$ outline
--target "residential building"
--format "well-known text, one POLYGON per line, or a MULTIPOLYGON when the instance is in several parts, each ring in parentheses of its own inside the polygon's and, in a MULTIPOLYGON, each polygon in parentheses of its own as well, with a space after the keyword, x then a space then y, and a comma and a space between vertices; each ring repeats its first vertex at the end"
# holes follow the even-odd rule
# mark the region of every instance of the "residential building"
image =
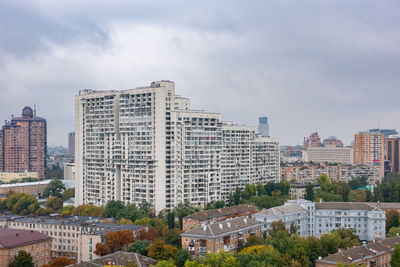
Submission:
POLYGON ((303 161, 308 162, 312 161, 318 163, 336 163, 349 164, 353 164, 353 148, 349 147, 338 147, 331 145, 327 146, 321 147, 310 147, 303 151, 303 161))
POLYGON ((398 135, 391 135, 386 138, 385 145, 386 148, 385 153, 386 153, 385 158, 387 162, 388 167, 386 173, 392 172, 399 173, 400 171, 400 136, 398 135))
POLYGON ((314 192, 315 191, 320 188, 316 181, 317 180, 312 180, 307 183, 308 182, 299 183, 295 182, 290 184, 289 196, 292 198, 299 199, 304 198, 306 193, 306 188, 308 184, 311 184, 313 188, 314 192))
POLYGON ((372 240, 378 238, 385 238, 385 228, 386 214, 384 210, 370 203, 358 202, 327 202, 315 203, 301 199, 296 200, 288 200, 285 205, 265 210, 259 213, 254 214, 253 218, 263 224, 263 231, 269 229, 272 222, 282 220, 289 227, 293 223, 297 228, 300 235, 305 236, 311 235, 319 238, 323 234, 329 233, 336 229, 344 228, 345 229, 354 229, 356 234, 363 240, 372 240))
POLYGON ((17 172, 19 173, 11 172, 0 172, 0 181, 3 183, 8 183, 14 180, 20 180, 28 178, 38 178, 37 173, 35 172, 23 171, 25 172, 17 172))
POLYGON ((57 257, 66 257, 75 259, 78 263, 82 261, 88 261, 98 257, 94 252, 96 244, 104 241, 105 234, 109 231, 131 230, 136 238, 140 229, 148 229, 144 226, 108 223, 105 218, 81 216, 77 216, 66 218, 40 217, 29 217, 14 215, 8 215, 0 217, 0 228, 19 229, 23 230, 36 231, 49 236, 53 239, 51 250, 52 258, 57 257))
POLYGON ((189 99, 176 95, 174 83, 169 81, 153 82, 150 86, 121 91, 104 91, 82 90, 75 99, 75 129, 76 143, 75 147, 76 191, 77 204, 89 203, 97 205, 104 205, 110 200, 120 200, 125 203, 140 204, 143 200, 152 203, 157 212, 166 209, 173 209, 177 204, 187 201, 196 206, 227 198, 236 184, 243 188, 246 183, 240 180, 255 182, 279 181, 279 140, 256 136, 253 129, 248 133, 228 135, 227 127, 236 128, 223 123, 220 114, 190 109, 189 99), (243 152, 240 156, 241 166, 232 166, 229 156, 237 152, 243 152), (237 173, 237 176, 230 177, 226 173, 237 173), (224 139, 233 141, 225 144, 224 139), (274 147, 277 151, 270 152, 274 147))
POLYGON ((261 117, 259 118, 258 129, 258 134, 259 134, 264 137, 269 137, 269 128, 268 117, 261 117))
POLYGON ((68 148, 67 152, 68 156, 74 158, 75 156, 75 132, 72 132, 68 134, 68 148))
POLYGON ((45 189, 49 184, 52 180, 43 180, 45 181, 31 182, 20 183, 8 184, 4 184, 0 185, 0 198, 5 198, 7 193, 11 191, 13 191, 19 193, 25 193, 31 195, 35 197, 40 198, 42 197, 45 189))
POLYGON ((33 261, 34 267, 39 267, 49 262, 51 256, 50 249, 51 251, 52 238, 36 231, 11 229, 3 228, 0 231, 0 267, 8 267, 10 263, 18 253, 20 251, 24 250, 31 254, 33 261))
POLYGON ((237 206, 229 207, 218 209, 214 209, 198 212, 193 213, 182 218, 182 227, 183 231, 187 231, 195 227, 199 227, 208 224, 223 221, 231 218, 244 216, 251 217, 252 213, 253 214, 259 211, 256 207, 246 204, 242 204, 237 206))
POLYGON ((310 147, 317 147, 321 146, 321 140, 317 132, 313 132, 308 138, 304 138, 304 142, 303 145, 304 149, 308 149, 310 147))
POLYGON ((64 163, 63 167, 64 177, 63 175, 64 180, 75 180, 75 163, 64 163))
POLYGON ((354 143, 354 164, 373 164, 381 168, 381 176, 384 177, 384 169, 385 141, 385 137, 383 133, 377 132, 366 131, 364 132, 360 132, 357 134, 355 134, 354 143))
POLYGON ((328 146, 343 147, 343 142, 335 137, 336 136, 331 136, 323 140, 323 146, 328 146))
POLYGON ((132 266, 128 264, 134 263, 133 267, 134 266, 148 267, 152 266, 156 266, 158 261, 142 255, 137 253, 119 251, 115 253, 106 255, 92 260, 79 263, 75 263, 67 266, 68 267, 87 267, 102 266, 119 267, 132 266))
POLYGON ((319 259, 315 261, 315 267, 336 267, 340 262, 347 265, 354 264, 357 266, 367 266, 386 267, 390 266, 391 256, 394 250, 396 245, 400 244, 400 236, 396 236, 382 240, 378 239, 367 243, 360 246, 354 246, 350 248, 346 249, 340 249, 337 253, 329 255, 323 258, 320 257, 319 259))
POLYGON ((236 217, 236 218, 225 220, 226 221, 217 222, 194 228, 181 234, 182 242, 182 248, 187 249, 192 256, 197 257, 205 256, 205 253, 217 253, 223 250, 226 252, 231 252, 236 253, 241 246, 246 243, 247 239, 252 235, 260 237, 261 235, 261 225, 255 220, 245 217, 236 217))
POLYGON ((2 128, 0 136, 1 137, 0 158, 2 168, 1 171, 8 172, 22 173, 26 171, 31 172, 36 172, 39 178, 44 179, 45 175, 44 173, 46 162, 46 157, 47 137, 46 139, 47 129, 46 120, 36 116, 36 110, 35 112, 29 107, 25 107, 22 112, 22 117, 12 117, 11 121, 7 122, 2 128))

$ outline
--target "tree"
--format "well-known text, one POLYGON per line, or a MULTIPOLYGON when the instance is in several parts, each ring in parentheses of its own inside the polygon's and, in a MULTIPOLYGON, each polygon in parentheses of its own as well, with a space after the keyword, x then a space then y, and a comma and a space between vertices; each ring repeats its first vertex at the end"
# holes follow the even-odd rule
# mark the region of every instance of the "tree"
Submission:
POLYGON ((306 187, 305 195, 305 199, 311 201, 315 200, 314 199, 314 188, 312 184, 310 183, 308 183, 306 187))
POLYGON ((10 262, 8 266, 11 267, 34 267, 33 260, 33 259, 30 253, 29 253, 24 250, 19 250, 18 255, 17 254, 11 262, 10 262))
POLYGON ((387 234, 387 237, 392 237, 396 236, 400 234, 400 227, 394 227, 390 228, 387 234))
POLYGON ((392 255, 390 263, 391 267, 400 267, 400 245, 396 245, 392 255))
POLYGON ((152 241, 158 238, 159 236, 158 230, 153 227, 149 227, 147 231, 144 229, 139 230, 138 237, 141 240, 148 240, 152 241))
POLYGON ((72 210, 71 215, 76 216, 93 216, 102 217, 104 214, 104 209, 101 207, 97 207, 92 204, 82 204, 72 210))
POLYGON ((101 256, 107 255, 109 252, 109 250, 107 246, 101 243, 97 243, 96 246, 96 248, 94 252, 96 255, 101 256))
POLYGON ((289 234, 292 235, 296 234, 298 230, 298 228, 295 224, 293 220, 292 222, 289 229, 289 234))
POLYGON ((71 198, 75 197, 75 189, 73 188, 69 188, 65 190, 62 194, 62 200, 65 201, 71 198))
POLYGON ((365 192, 365 201, 368 202, 372 202, 374 199, 374 197, 372 193, 369 189, 366 189, 365 192))
POLYGON ((396 227, 398 227, 400 224, 400 220, 399 222, 400 218, 399 213, 396 211, 395 210, 392 214, 392 215, 389 219, 389 228, 396 227))
POLYGON ((65 257, 61 257, 53 259, 47 264, 42 265, 42 267, 64 267, 75 263, 77 262, 73 259, 72 259, 65 257))
POLYGON ((74 206, 66 206, 62 208, 59 214, 61 215, 59 216, 66 217, 71 216, 72 212, 72 211, 74 208, 74 206))
POLYGON ((193 213, 198 210, 192 207, 188 201, 184 201, 186 202, 180 203, 174 208, 174 212, 178 218, 179 219, 180 229, 182 229, 182 225, 183 217, 184 217, 193 213))
POLYGON ((167 221, 168 227, 169 229, 173 229, 175 226, 175 216, 173 212, 168 212, 167 217, 167 221))
POLYGON ((150 241, 148 240, 137 240, 129 247, 128 247, 127 251, 129 252, 133 252, 147 256, 147 249, 150 245, 150 241))
POLYGON ((176 263, 178 267, 182 267, 184 266, 186 261, 190 259, 190 255, 188 251, 185 249, 179 249, 176 253, 174 257, 176 263))
POLYGON ((287 232, 285 223, 283 221, 279 220, 280 221, 275 221, 271 223, 271 229, 267 230, 267 232, 273 239, 277 235, 279 231, 285 231, 287 232))
POLYGON ((175 267, 175 265, 174 261, 170 260, 162 260, 158 262, 155 266, 151 265, 149 266, 152 267, 175 267))
POLYGON ((165 233, 164 238, 164 240, 167 244, 172 245, 178 248, 182 247, 181 246, 181 239, 179 230, 175 229, 170 229, 165 233))
POLYGON ((62 198, 62 191, 66 189, 64 184, 63 184, 61 180, 57 179, 53 179, 45 189, 43 195, 44 197, 55 196, 55 197, 62 198))
POLYGON ((45 205, 46 208, 49 208, 53 210, 54 211, 60 210, 62 208, 63 204, 63 200, 57 197, 51 196, 47 198, 45 205))
POLYGON ((115 232, 111 231, 108 231, 105 236, 105 245, 110 253, 113 253, 120 250, 130 244, 134 242, 134 239, 133 232, 129 230, 123 230, 115 232))
POLYGON ((108 201, 105 207, 104 214, 105 217, 110 218, 112 217, 115 218, 117 217, 117 214, 121 213, 125 210, 125 206, 124 205, 121 201, 111 200, 109 201, 108 201))
POLYGON ((148 256, 151 258, 158 260, 165 260, 172 259, 174 256, 177 250, 177 248, 167 244, 162 240, 160 239, 156 239, 148 248, 148 256))

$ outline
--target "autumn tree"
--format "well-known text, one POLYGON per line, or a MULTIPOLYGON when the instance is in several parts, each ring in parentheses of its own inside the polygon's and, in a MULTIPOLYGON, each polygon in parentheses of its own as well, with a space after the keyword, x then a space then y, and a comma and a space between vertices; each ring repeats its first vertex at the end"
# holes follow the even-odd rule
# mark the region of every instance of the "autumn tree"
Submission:
POLYGON ((141 240, 148 240, 152 241, 158 238, 159 237, 159 233, 155 227, 149 227, 148 230, 143 229, 139 230, 138 237, 141 240))
POLYGON ((107 246, 101 243, 97 243, 96 246, 94 253, 99 256, 103 256, 108 254, 109 252, 109 250, 107 246))
POLYGON ((51 196, 47 198, 45 205, 46 208, 50 208, 51 209, 54 211, 56 211, 62 208, 63 204, 63 200, 57 197, 51 196))
POLYGON ((76 260, 65 257, 60 257, 58 258, 53 259, 48 263, 41 266, 43 267, 63 267, 76 263, 76 260))
POLYGON ((166 260, 174 258, 174 256, 177 250, 177 248, 167 244, 162 240, 161 239, 157 239, 149 246, 148 251, 148 256, 151 258, 158 260, 166 260))
POLYGON ((132 231, 126 230, 123 230, 119 231, 115 231, 117 232, 109 231, 107 232, 105 236, 105 244, 107 248, 110 253, 113 253, 120 250, 130 244, 134 242, 134 236, 132 231))

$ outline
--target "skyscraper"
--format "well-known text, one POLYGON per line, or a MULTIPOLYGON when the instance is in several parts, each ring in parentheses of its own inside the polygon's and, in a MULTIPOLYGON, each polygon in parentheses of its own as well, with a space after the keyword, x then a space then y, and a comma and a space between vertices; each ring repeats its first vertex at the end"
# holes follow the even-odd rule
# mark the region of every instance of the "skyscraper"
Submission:
POLYGON ((268 117, 259 117, 258 132, 261 136, 268 137, 269 137, 269 130, 268 117))
POLYGON ((383 134, 376 132, 364 131, 366 132, 360 132, 357 134, 355 134, 354 143, 354 164, 371 164, 375 165, 380 166, 381 170, 381 174, 383 178, 384 170, 385 144, 385 139, 383 134))
POLYGON ((223 123, 220 114, 190 109, 190 103, 188 99, 175 94, 175 83, 168 81, 152 82, 151 86, 121 91, 104 91, 82 90, 75 99, 76 173, 76 200, 78 204, 87 203, 104 206, 109 200, 120 200, 126 203, 140 204, 143 200, 152 203, 157 211, 174 208, 177 204, 187 201, 196 206, 205 204, 209 202, 227 198, 235 186, 244 187, 246 183, 275 181, 279 181, 279 140, 265 137, 260 137, 255 134, 255 127, 244 127, 223 123), (249 132, 240 132, 244 129, 249 132))
POLYGON ((68 134, 68 150, 67 152, 68 156, 73 157, 75 156, 75 132, 72 132, 68 134))
POLYGON ((8 172, 23 172, 25 171, 36 172, 39 178, 45 178, 45 161, 47 145, 47 140, 46 135, 47 129, 46 120, 36 116, 36 113, 29 107, 25 107, 22 112, 22 117, 12 117, 11 121, 6 123, 2 128, 0 135, 1 142, 0 153, 1 171, 8 172))
POLYGON ((387 173, 388 172, 392 172, 399 173, 400 171, 400 136, 396 135, 391 135, 393 136, 388 136, 386 139, 386 159, 388 167, 387 173))

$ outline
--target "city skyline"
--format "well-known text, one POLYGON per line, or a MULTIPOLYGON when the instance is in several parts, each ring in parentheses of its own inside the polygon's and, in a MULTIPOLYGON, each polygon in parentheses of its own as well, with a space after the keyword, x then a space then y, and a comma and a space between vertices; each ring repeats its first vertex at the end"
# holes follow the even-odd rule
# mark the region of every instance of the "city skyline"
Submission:
POLYGON ((381 3, 357 1, 351 3, 306 1, 301 3, 261 2, 241 4, 229 2, 190 4, 178 1, 171 3, 155 2, 115 3, 89 1, 84 4, 72 1, 65 3, 21 1, 15 2, 5 1, 0 4, 0 25, 6 25, 1 30, 4 40, 0 46, 0 119, 9 120, 9 114, 18 114, 21 106, 37 104, 38 113, 48 119, 48 144, 67 145, 67 133, 73 131, 74 110, 73 99, 80 89, 127 89, 158 80, 168 79, 176 82, 177 93, 189 97, 195 109, 212 110, 222 114, 224 121, 235 121, 242 124, 256 126, 258 117, 267 116, 270 120, 270 136, 280 138, 283 145, 302 144, 302 138, 317 130, 322 137, 334 135, 349 145, 358 131, 374 128, 399 128, 398 120, 400 109, 397 104, 399 77, 399 56, 396 45, 400 42, 397 32, 399 3, 388 1, 381 3))

